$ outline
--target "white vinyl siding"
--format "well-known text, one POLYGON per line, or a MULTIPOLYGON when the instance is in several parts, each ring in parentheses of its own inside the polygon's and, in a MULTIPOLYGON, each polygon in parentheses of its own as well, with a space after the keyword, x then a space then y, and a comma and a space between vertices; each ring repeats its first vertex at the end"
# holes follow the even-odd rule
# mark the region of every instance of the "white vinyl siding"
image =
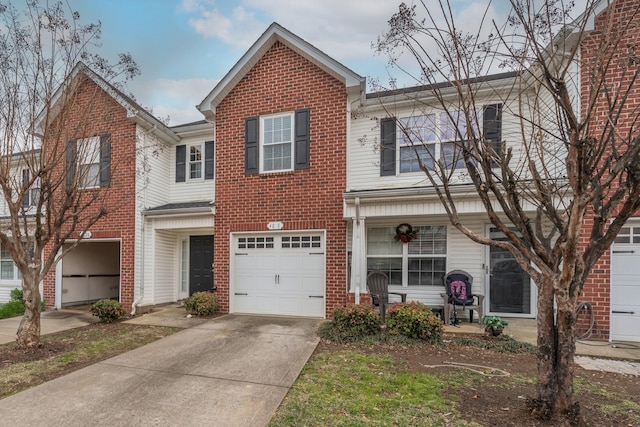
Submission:
POLYGON ((180 142, 187 144, 186 164, 187 162, 186 178, 185 182, 175 182, 176 156, 176 150, 174 146, 167 150, 169 158, 169 170, 167 171, 168 185, 164 188, 165 194, 167 186, 169 189, 167 203, 178 203, 200 201, 211 201, 214 199, 215 187, 215 179, 204 179, 205 167, 204 160, 205 154, 204 150, 205 148, 204 139, 211 140, 211 135, 204 136, 198 135, 192 138, 185 138, 180 142), (200 145, 202 158, 201 167, 201 178, 192 178, 190 167, 190 147, 200 145))
MULTIPOLYGON (((390 176, 380 176, 380 133, 379 120, 373 120, 374 117, 380 118, 389 116, 389 113, 376 106, 370 106, 359 116, 350 122, 351 129, 349 143, 349 149, 348 180, 347 187, 349 191, 419 187, 430 185, 423 172, 401 173, 401 152, 396 153, 396 175, 390 176)), ((503 106, 502 117, 502 138, 506 143, 508 147, 513 147, 513 165, 522 160, 520 123, 510 112, 515 108, 517 112, 516 104, 512 104, 503 106)), ((442 111, 435 108, 431 111, 417 112, 414 104, 408 107, 396 108, 392 110, 396 118, 410 117, 433 113, 439 115, 442 111)), ((478 106, 495 103, 495 100, 488 99, 484 101, 478 101, 478 106)), ((396 135, 400 135, 399 125, 396 131, 396 135)), ((458 183, 465 183, 464 179, 458 183)), ((436 155, 441 155, 440 151, 436 155)))
POLYGON ((176 281, 177 277, 175 273, 177 264, 176 259, 176 236, 172 233, 164 231, 155 231, 153 252, 154 258, 153 274, 152 278, 153 288, 153 304, 159 304, 178 300, 176 281))

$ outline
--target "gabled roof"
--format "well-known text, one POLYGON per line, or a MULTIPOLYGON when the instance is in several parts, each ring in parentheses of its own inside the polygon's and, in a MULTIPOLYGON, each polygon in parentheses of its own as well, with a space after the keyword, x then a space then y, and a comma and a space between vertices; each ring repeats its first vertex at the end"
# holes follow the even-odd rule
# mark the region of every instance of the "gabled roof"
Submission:
MULTIPOLYGON (((91 80, 111 97, 127 111, 127 116, 147 130, 151 130, 153 134, 168 142, 176 142, 180 140, 179 136, 167 126, 132 99, 92 70, 82 62, 78 62, 73 69, 65 81, 57 90, 53 96, 52 101, 53 106, 50 111, 50 119, 58 114, 62 107, 61 102, 63 102, 66 91, 73 88, 81 82, 80 76, 85 76, 91 80)), ((36 133, 42 136, 42 129, 45 111, 43 111, 37 121, 38 125, 36 133)))
POLYGON ((349 94, 365 94, 365 78, 359 75, 304 40, 278 24, 274 22, 267 29, 197 107, 210 121, 215 115, 215 108, 231 91, 273 45, 278 41, 308 60, 335 78, 344 83, 349 94))

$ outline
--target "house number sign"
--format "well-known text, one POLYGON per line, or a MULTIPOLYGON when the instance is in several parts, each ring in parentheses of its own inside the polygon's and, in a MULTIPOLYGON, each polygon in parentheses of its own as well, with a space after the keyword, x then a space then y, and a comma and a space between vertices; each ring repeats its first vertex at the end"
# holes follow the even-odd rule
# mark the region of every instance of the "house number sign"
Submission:
POLYGON ((282 222, 270 222, 267 224, 267 228, 270 230, 281 230, 283 227, 284 226, 282 222))

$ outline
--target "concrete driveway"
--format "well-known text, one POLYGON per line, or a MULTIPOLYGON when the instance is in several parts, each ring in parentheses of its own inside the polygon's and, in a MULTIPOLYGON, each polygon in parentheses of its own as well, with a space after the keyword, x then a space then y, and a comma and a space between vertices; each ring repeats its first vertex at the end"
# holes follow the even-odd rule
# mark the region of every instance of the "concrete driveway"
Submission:
POLYGON ((211 320, 150 344, 72 373, 0 401, 1 423, 5 425, 48 426, 122 426, 128 425, 150 426, 262 426, 268 423, 319 342, 315 332, 321 321, 314 319, 228 315, 211 320))

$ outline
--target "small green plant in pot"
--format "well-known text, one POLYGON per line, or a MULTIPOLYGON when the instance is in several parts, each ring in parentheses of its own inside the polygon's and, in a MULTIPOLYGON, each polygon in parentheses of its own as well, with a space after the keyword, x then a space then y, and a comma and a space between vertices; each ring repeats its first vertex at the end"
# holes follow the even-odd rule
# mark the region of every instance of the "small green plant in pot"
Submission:
POLYGON ((483 316, 483 323, 485 326, 485 331, 488 335, 495 336, 500 336, 505 328, 509 322, 500 318, 499 316, 483 316))

